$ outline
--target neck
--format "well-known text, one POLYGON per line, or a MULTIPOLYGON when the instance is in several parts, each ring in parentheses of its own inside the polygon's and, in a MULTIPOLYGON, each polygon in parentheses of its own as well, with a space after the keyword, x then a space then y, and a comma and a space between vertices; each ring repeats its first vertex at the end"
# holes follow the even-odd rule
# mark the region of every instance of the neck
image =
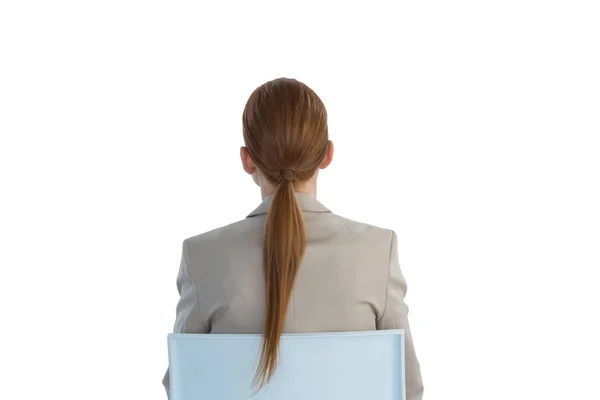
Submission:
MULTIPOLYGON (((317 193, 316 180, 310 180, 301 182, 297 182, 294 187, 296 192, 305 193, 316 197, 317 193)), ((266 185, 261 187, 261 193, 263 201, 267 197, 273 195, 276 189, 273 185, 266 185)))

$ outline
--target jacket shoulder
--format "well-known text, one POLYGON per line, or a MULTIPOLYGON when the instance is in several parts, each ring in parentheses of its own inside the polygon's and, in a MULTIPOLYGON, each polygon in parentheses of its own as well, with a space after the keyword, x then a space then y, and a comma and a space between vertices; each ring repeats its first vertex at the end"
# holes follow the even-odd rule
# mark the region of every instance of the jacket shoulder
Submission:
POLYGON ((251 218, 247 218, 242 220, 223 226, 187 238, 183 241, 191 246, 198 246, 214 244, 216 242, 223 242, 234 241, 238 238, 246 238, 253 233, 262 233, 263 225, 258 220, 251 218))
POLYGON ((344 225, 347 229, 354 233, 358 235, 369 235, 374 236, 378 238, 386 238, 391 239, 391 237, 394 232, 393 230, 378 226, 359 221, 354 220, 347 218, 341 216, 336 214, 332 214, 332 217, 336 219, 340 223, 344 225))

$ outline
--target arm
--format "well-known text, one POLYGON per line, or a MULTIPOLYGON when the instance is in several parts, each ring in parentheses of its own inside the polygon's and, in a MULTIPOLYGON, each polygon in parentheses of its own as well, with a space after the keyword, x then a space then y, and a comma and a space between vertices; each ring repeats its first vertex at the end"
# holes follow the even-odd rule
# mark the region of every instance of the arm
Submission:
MULTIPOLYGON (((186 240, 183 245, 180 269, 177 278, 177 286, 180 297, 176 309, 176 318, 173 331, 175 333, 208 333, 209 330, 203 322, 200 313, 198 297, 194 280, 192 274, 190 256, 186 240)), ((167 370, 162 382, 169 398, 170 391, 169 371, 167 370)))
POLYGON ((423 386, 419 363, 417 359, 409 326, 408 315, 408 308, 404 301, 407 289, 406 282, 401 272, 398 259, 398 250, 397 237, 396 233, 392 231, 390 254, 390 265, 385 308, 383 313, 377 321, 377 330, 396 329, 404 329, 405 335, 406 395, 407 400, 421 400, 423 392, 423 386))

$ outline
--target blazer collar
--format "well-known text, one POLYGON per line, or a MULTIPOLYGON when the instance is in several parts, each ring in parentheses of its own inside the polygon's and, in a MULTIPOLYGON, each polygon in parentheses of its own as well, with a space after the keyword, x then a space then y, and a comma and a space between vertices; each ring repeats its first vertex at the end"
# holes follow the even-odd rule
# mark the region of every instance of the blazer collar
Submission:
MULTIPOLYGON (((317 200, 315 197, 309 194, 300 192, 296 192, 296 196, 299 203, 300 208, 302 211, 320 213, 331 213, 331 211, 317 200)), ((253 217, 259 215, 266 214, 271 200, 273 196, 267 196, 263 201, 254 211, 247 216, 247 218, 253 217)))

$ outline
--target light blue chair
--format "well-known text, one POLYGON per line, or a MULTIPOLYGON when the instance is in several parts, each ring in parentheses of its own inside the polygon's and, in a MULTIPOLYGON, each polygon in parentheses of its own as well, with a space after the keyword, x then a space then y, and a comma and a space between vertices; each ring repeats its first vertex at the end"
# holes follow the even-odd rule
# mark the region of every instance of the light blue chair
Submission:
POLYGON ((170 396, 171 400, 282 400, 405 400, 404 330, 381 331, 307 334, 285 334, 281 337, 279 364, 272 381, 253 396, 252 383, 258 362, 258 353, 261 339, 261 335, 172 334, 168 336, 170 384, 170 396))

